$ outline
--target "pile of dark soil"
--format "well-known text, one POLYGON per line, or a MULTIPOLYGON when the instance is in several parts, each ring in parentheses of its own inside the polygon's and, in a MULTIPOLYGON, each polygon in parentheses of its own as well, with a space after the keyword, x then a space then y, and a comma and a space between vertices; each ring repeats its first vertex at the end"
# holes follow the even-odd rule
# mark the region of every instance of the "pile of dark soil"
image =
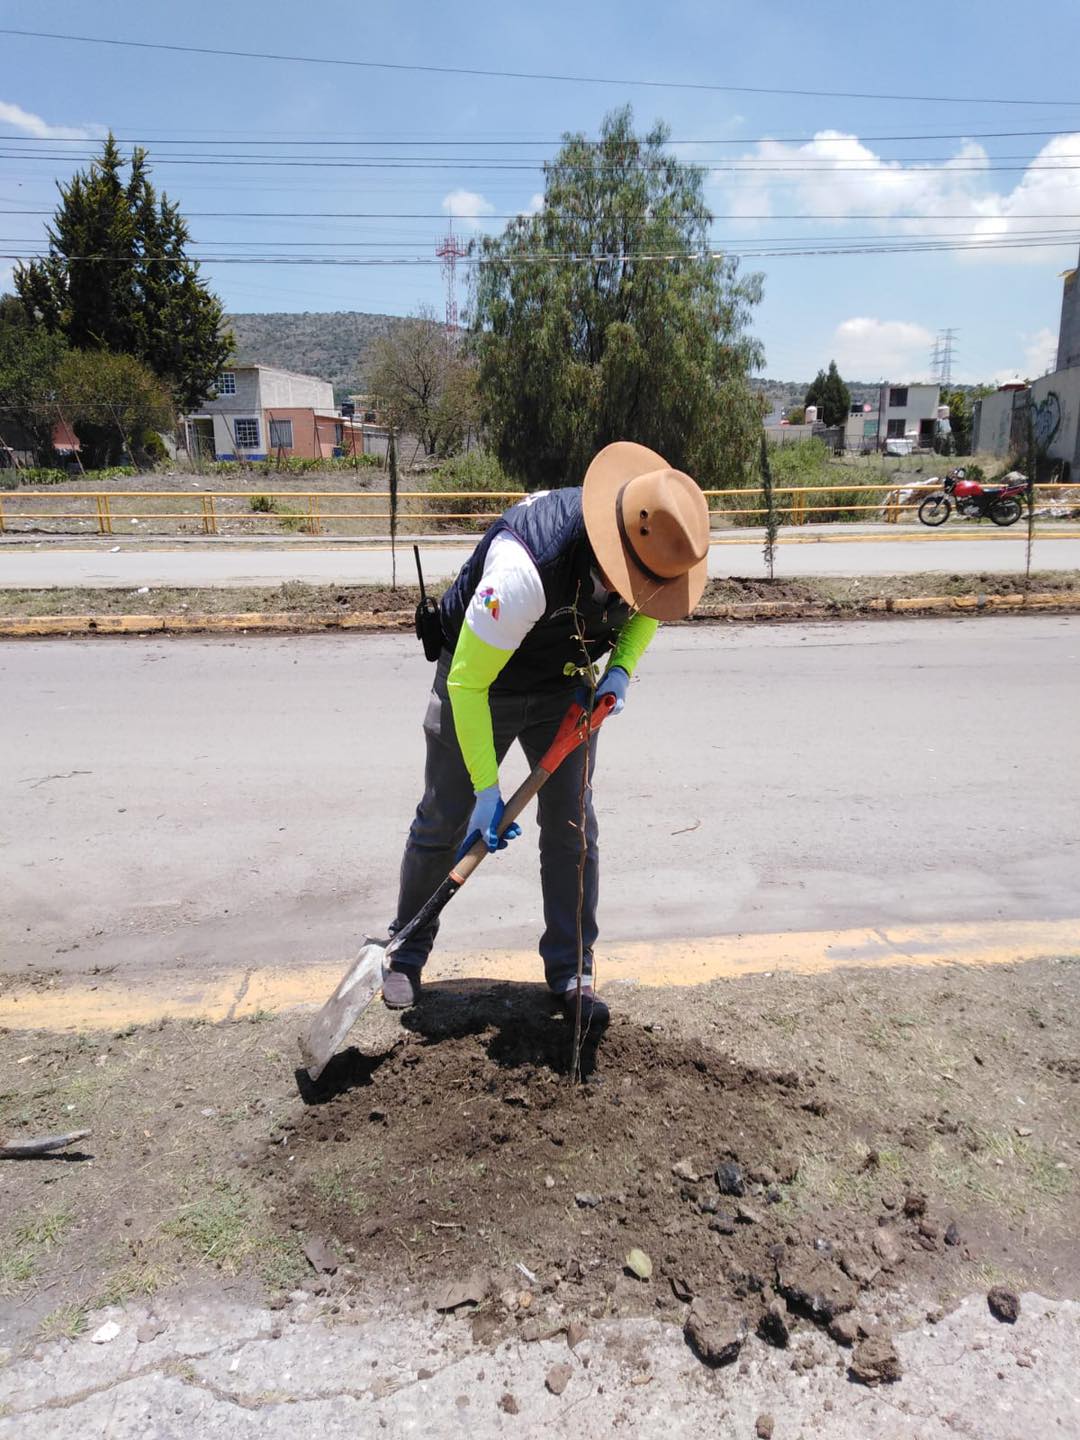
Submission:
POLYGON ((624 1019, 585 1053, 585 1082, 575 1086, 566 1075, 571 1028, 518 1000, 493 996, 457 1010, 441 996, 438 1017, 410 1011, 411 1034, 385 1056, 339 1056, 284 1143, 268 1146, 265 1172, 285 1187, 277 1217, 294 1232, 323 1241, 359 1275, 411 1287, 442 1309, 455 1285, 492 1329, 567 1324, 573 1317, 660 1314, 676 1319, 714 1313, 720 1331, 757 1332, 780 1345, 801 1320, 829 1326, 847 1343, 856 1336, 851 1317, 880 1309, 880 1293, 893 1287, 901 1269, 949 1267, 957 1253, 947 1217, 930 1217, 924 1196, 900 1189, 876 1227, 864 1211, 799 1191, 799 1160, 832 1103, 812 1075, 746 1067, 696 1041, 674 1042, 624 1019))

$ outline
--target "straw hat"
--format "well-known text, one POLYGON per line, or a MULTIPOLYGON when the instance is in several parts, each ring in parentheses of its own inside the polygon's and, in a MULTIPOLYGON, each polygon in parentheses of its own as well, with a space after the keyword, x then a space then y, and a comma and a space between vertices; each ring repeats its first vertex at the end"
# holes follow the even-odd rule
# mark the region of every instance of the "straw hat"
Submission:
POLYGON ((656 620, 685 619, 699 602, 706 583, 709 539, 709 519, 706 499, 692 477, 671 468, 659 454, 636 443, 621 441, 606 446, 590 463, 583 482, 583 510, 587 535, 597 561, 615 590, 635 609, 656 620))

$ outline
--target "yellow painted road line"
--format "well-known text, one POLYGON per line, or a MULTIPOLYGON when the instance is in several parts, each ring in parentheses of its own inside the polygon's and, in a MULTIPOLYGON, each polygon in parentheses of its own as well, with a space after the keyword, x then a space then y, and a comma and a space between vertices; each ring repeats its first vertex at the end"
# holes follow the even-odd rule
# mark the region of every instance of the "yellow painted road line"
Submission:
MULTIPOLYGON (((650 986, 687 986, 766 973, 821 974, 843 968, 869 970, 895 967, 986 966, 1080 953, 1080 918, 1054 921, 959 922, 936 925, 732 935, 684 940, 622 942, 606 948, 597 966, 600 987, 621 981, 650 986)), ((166 1017, 214 1021, 251 1016, 254 1012, 317 1008, 331 994, 349 963, 346 958, 297 970, 273 969, 228 972, 208 980, 167 973, 89 985, 78 976, 49 990, 16 989, 0 994, 0 1026, 30 1030, 79 1031, 149 1024, 166 1017)), ((495 951, 463 955, 437 954, 426 972, 427 982, 473 979, 542 984, 542 964, 533 951, 495 951)))

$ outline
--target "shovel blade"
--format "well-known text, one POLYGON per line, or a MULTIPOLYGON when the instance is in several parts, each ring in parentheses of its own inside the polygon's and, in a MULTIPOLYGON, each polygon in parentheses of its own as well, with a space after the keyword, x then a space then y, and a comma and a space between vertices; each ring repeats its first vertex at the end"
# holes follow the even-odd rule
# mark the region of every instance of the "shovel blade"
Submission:
POLYGON ((338 1051, 348 1033, 381 988, 382 982, 385 942, 368 940, 365 944, 329 999, 316 1016, 307 1033, 299 1038, 302 1059, 312 1082, 317 1081, 328 1063, 338 1051))

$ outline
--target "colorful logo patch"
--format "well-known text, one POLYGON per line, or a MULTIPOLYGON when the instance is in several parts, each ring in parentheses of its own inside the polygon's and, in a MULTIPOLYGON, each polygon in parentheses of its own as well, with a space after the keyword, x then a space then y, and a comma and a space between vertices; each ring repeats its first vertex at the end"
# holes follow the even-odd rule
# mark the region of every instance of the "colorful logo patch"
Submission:
POLYGON ((500 613, 500 603, 499 598, 492 587, 486 587, 479 591, 479 596, 484 606, 490 613, 494 621, 498 622, 500 613))

